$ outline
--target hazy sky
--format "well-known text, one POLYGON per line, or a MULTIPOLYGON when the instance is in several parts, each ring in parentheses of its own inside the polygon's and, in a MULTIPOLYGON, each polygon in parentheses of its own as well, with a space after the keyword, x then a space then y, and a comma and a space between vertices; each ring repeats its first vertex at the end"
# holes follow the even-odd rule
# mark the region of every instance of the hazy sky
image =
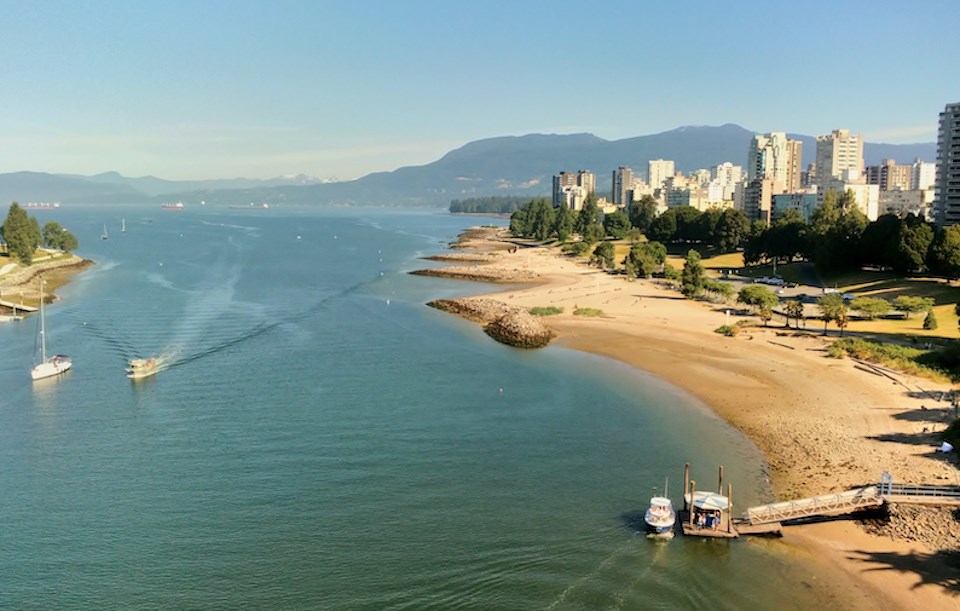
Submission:
POLYGON ((938 115, 946 104, 959 101, 960 3, 953 0, 678 1, 390 0, 293 1, 271 0, 104 1, 0 0, 0 172, 26 170, 91 174, 114 170, 128 176, 152 175, 172 179, 239 177, 263 178, 294 173, 349 179, 371 172, 427 163, 472 140, 509 134, 590 132, 609 140, 654 133, 684 125, 736 123, 756 131, 784 131, 816 135, 844 126, 874 142, 935 141, 938 115))

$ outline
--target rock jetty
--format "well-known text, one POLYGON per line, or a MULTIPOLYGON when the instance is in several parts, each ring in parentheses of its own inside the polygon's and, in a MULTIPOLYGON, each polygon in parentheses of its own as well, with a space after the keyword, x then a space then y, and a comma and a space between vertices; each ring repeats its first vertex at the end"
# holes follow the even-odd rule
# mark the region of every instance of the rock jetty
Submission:
POLYGON ((461 298, 459 299, 444 299, 431 301, 427 305, 465 318, 482 324, 485 332, 495 340, 508 345, 521 348, 540 348, 548 345, 554 336, 553 332, 544 325, 540 319, 521 308, 492 299, 478 298, 461 298))

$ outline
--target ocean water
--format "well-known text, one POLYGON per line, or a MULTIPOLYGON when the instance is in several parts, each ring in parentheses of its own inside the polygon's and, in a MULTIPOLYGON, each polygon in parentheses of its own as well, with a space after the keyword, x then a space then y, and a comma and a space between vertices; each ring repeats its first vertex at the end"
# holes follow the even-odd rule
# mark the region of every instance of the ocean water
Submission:
POLYGON ((669 495, 679 504, 684 462, 691 461, 701 487, 715 486, 717 465, 724 464, 739 508, 769 498, 762 460, 752 445, 690 397, 658 380, 612 361, 559 348, 525 352, 494 343, 476 325, 424 306, 429 299, 490 290, 487 286, 414 276, 406 272, 432 264, 419 257, 442 252, 461 230, 478 220, 435 213, 380 210, 255 210, 92 206, 33 212, 41 223, 55 219, 79 236, 82 254, 98 263, 59 291, 61 300, 47 309, 49 347, 74 358, 74 369, 62 378, 33 382, 29 378, 35 330, 33 319, 0 328, 0 608, 175 609, 708 609, 807 608, 825 596, 781 544, 765 541, 649 540, 638 532, 648 499, 669 478, 669 495), (160 354, 163 371, 135 384, 123 376, 128 358, 160 354), (111 238, 98 239, 105 222, 111 238))

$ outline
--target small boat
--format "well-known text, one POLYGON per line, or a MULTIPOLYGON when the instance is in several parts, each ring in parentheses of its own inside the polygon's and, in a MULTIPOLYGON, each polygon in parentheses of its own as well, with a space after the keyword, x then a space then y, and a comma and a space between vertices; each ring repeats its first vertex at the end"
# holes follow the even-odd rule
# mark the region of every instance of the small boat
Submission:
POLYGON ((123 218, 121 224, 121 233, 125 233, 126 232, 125 223, 125 218, 123 218))
POLYGON ((101 235, 101 240, 106 240, 108 239, 108 235, 106 225, 103 226, 103 231, 101 235))
POLYGON ((165 204, 160 207, 165 210, 184 210, 184 204, 179 201, 178 202, 165 204))
POLYGON ((126 370, 127 377, 130 379, 142 379, 153 375, 157 373, 157 362, 156 357, 150 357, 145 359, 131 359, 128 363, 126 370))
POLYGON ((44 281, 41 277, 40 282, 40 291, 39 340, 41 361, 31 369, 31 377, 34 380, 55 376, 64 373, 72 367, 72 359, 68 356, 58 354, 48 358, 46 351, 46 338, 44 308, 43 287, 44 281))
MULTIPOLYGON (((671 500, 665 496, 655 496, 650 499, 650 505, 644 516, 644 520, 650 533, 657 535, 672 535, 673 533, 676 520, 676 514, 673 508, 671 500)), ((664 494, 667 495, 667 484, 665 481, 664 494)))

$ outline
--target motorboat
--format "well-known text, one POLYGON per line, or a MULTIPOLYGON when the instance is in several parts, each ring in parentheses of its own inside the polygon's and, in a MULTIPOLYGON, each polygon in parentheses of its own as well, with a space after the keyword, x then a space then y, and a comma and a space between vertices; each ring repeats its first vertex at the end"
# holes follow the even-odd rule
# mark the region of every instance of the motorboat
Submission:
POLYGON ((157 373, 157 360, 155 356, 143 359, 131 359, 128 363, 126 370, 127 377, 130 379, 142 379, 153 375, 157 373))

